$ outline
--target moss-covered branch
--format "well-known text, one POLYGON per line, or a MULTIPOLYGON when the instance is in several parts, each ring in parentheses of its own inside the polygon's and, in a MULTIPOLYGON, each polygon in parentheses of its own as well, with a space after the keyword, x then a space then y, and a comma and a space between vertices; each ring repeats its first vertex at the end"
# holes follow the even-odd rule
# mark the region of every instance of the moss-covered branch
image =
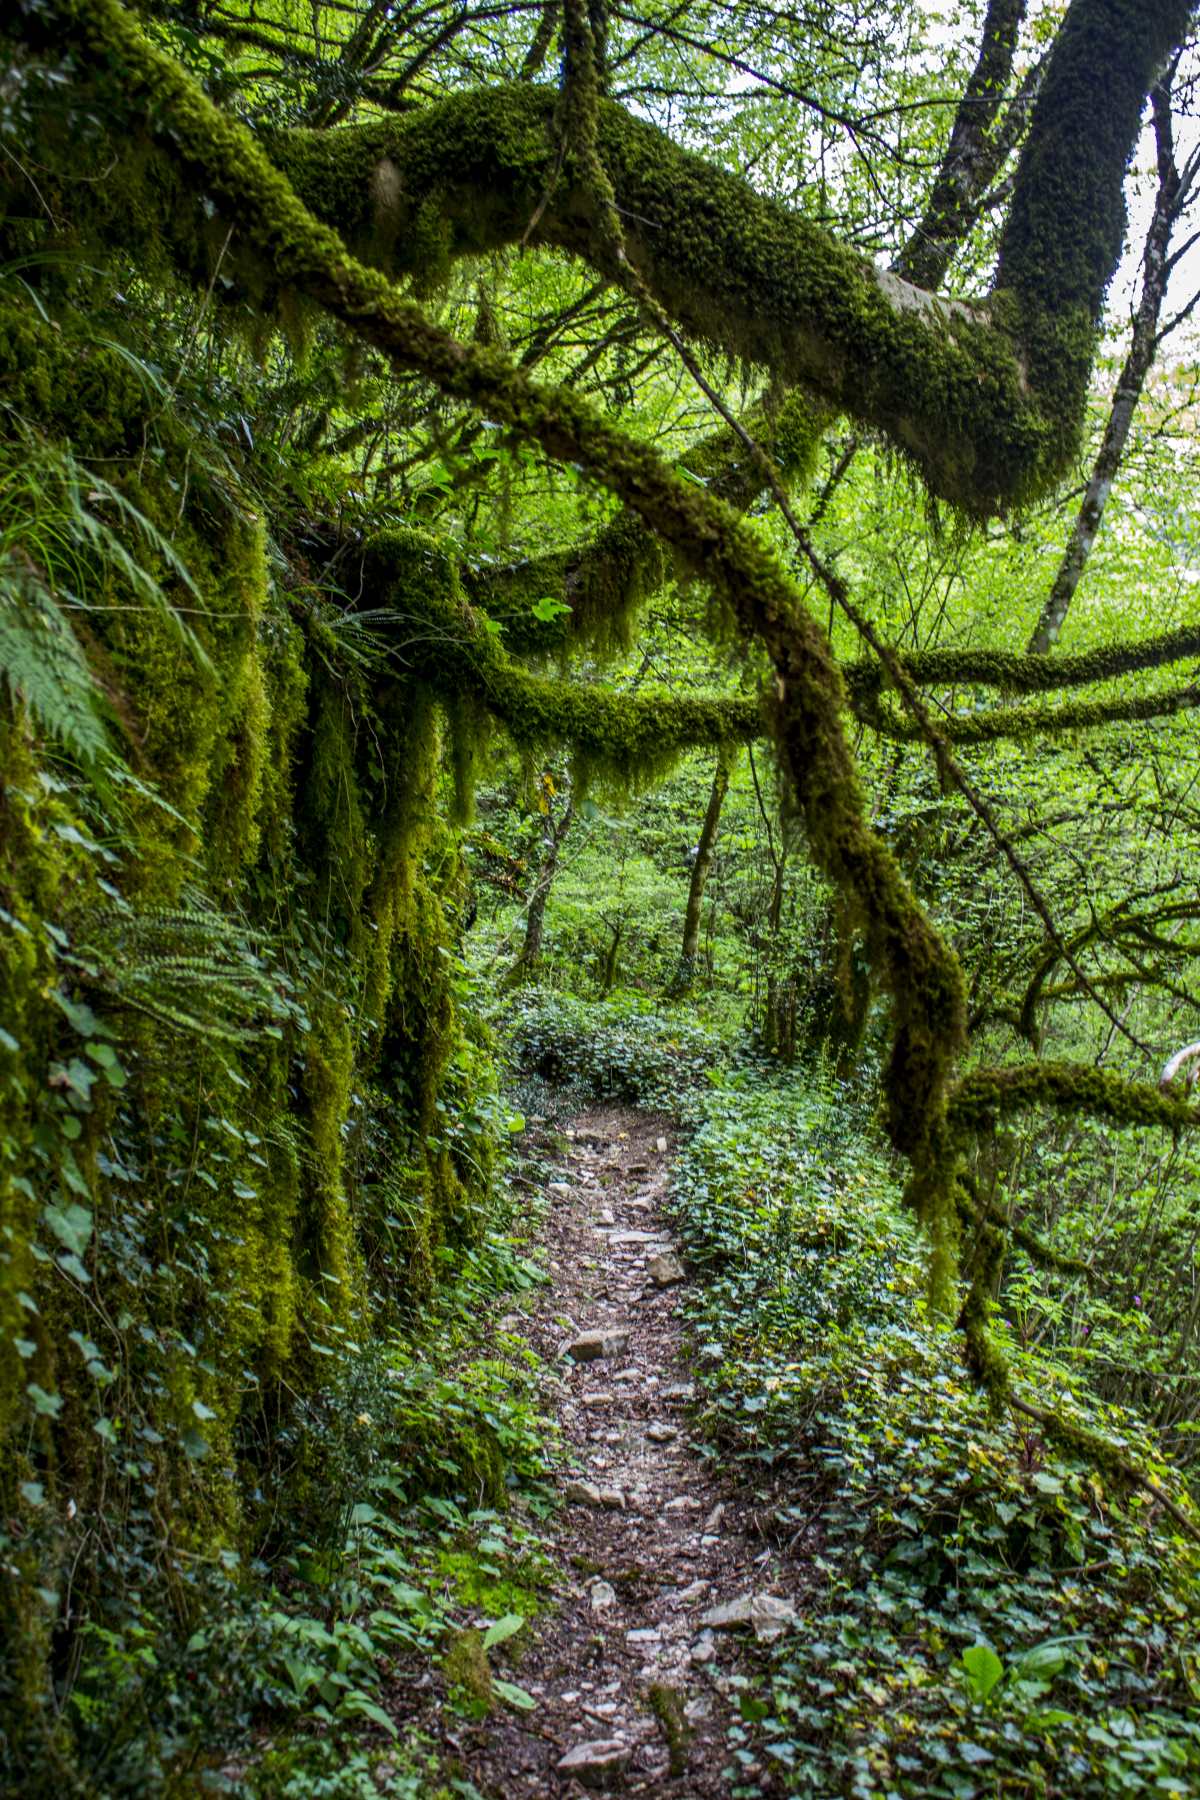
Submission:
MULTIPOLYGON (((905 671, 916 685, 923 687, 965 685, 989 687, 1014 695, 1054 692, 1067 687, 1084 686, 1185 661, 1200 659, 1200 626, 1191 625, 1144 640, 1104 646, 1086 652, 1050 659, 1044 656, 969 648, 899 653, 905 671)), ((863 658, 843 670, 847 685, 855 699, 877 692, 887 684, 888 674, 876 658, 863 658)))
MULTIPOLYGON (((939 718, 939 729, 950 742, 969 745, 1057 734, 1067 731, 1160 719, 1200 706, 1200 686, 1192 685, 1159 693, 1108 701, 1077 702, 1048 708, 1001 709, 970 715, 939 718)), ((877 701, 858 705, 859 716, 882 735, 896 741, 919 741, 923 735, 915 721, 877 701)))
POLYGON ((132 115, 151 122, 157 139, 219 207, 229 212, 280 280, 326 309, 405 370, 415 370, 557 458, 586 467, 723 594, 743 631, 761 642, 774 668, 773 732, 815 859, 845 897, 894 1002, 894 1037, 887 1078, 889 1124, 895 1145, 913 1162, 916 1198, 934 1234, 943 1291, 950 1273, 952 1176, 942 1132, 945 1083, 963 1042, 965 1014, 961 974, 955 959, 916 903, 893 857, 868 823, 863 793, 842 724, 845 692, 827 640, 765 544, 722 503, 667 468, 650 447, 625 437, 572 392, 538 389, 497 350, 460 343, 349 253, 340 238, 308 212, 244 127, 219 113, 178 65, 151 45, 116 0, 54 0, 56 28, 90 61, 119 70, 121 102, 132 115))
POLYGON ((1129 1081, 1088 1064, 1049 1061, 973 1070, 958 1083, 948 1100, 948 1116, 952 1129, 963 1135, 992 1127, 999 1119, 1031 1107, 1042 1107, 1080 1117, 1100 1118, 1118 1127, 1153 1127, 1171 1130, 1200 1125, 1200 1108, 1183 1105, 1167 1097, 1150 1084, 1129 1081))
MULTIPOLYGON (((696 574, 662 542, 635 510, 625 506, 588 541, 507 565, 464 567, 463 580, 469 594, 502 627, 506 644, 516 653, 540 655, 584 644, 596 649, 627 648, 637 612, 673 576, 696 574), (548 597, 570 609, 541 618, 533 608, 548 597)), ((807 475, 825 420, 825 412, 802 393, 794 392, 778 403, 770 393, 752 407, 746 424, 774 462, 781 480, 789 485, 807 475)), ((723 426, 687 451, 677 465, 687 476, 703 481, 709 492, 743 512, 764 486, 760 469, 736 434, 723 426)))
MULTIPOLYGON (((625 251, 655 300, 684 330, 813 393, 884 433, 915 462, 931 489, 975 515, 1012 505, 1053 485, 1076 448, 1097 317, 1121 246, 1124 168, 1137 136, 1142 100, 1167 52, 1183 35, 1191 10, 1188 0, 1074 0, 1051 54, 1018 173, 997 292, 985 307, 945 302, 886 272, 738 177, 715 168, 609 100, 598 103, 596 145, 620 209, 625 251)), ((307 205, 390 273, 432 280, 452 259, 527 240, 558 246, 614 276, 612 237, 581 173, 563 164, 557 91, 520 83, 451 97, 407 117, 339 130, 275 133, 270 152, 307 205)), ((56 0, 27 14, 27 31, 52 50, 62 43, 57 26, 84 16, 84 0, 56 0)), ((246 215, 232 194, 223 203, 236 222, 246 215)))
POLYGON ((465 601, 453 556, 438 542, 417 531, 395 531, 376 538, 366 549, 363 583, 381 602, 377 634, 389 651, 390 665, 460 707, 465 701, 500 722, 520 749, 534 752, 554 743, 570 745, 582 770, 626 785, 642 785, 662 775, 690 748, 724 749, 764 735, 767 727, 760 701, 742 696, 685 694, 649 687, 632 694, 536 674, 512 660, 485 616, 465 601))

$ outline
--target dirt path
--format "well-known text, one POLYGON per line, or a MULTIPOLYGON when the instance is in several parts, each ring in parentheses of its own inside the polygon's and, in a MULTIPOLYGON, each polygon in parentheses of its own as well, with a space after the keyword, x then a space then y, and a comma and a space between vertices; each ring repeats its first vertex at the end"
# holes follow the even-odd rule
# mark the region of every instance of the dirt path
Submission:
POLYGON ((772 1773, 748 1749, 730 1745, 726 1729, 736 1722, 737 1672, 754 1655, 755 1638, 774 1634, 789 1604, 787 1583, 731 1484, 689 1441, 688 1406, 693 1397, 678 1315, 681 1276, 661 1210, 672 1149, 663 1120, 612 1107, 580 1116, 569 1129, 570 1151, 560 1179, 551 1182, 545 1238, 551 1284, 528 1314, 504 1320, 562 1372, 555 1401, 564 1444, 563 1505, 553 1526, 558 1571, 553 1605, 521 1657, 517 1678, 539 1703, 528 1717, 505 1710, 455 1738, 474 1782, 488 1795, 556 1800, 599 1788, 708 1800, 709 1795, 774 1795, 772 1773), (713 1609, 732 1606, 741 1623, 712 1618, 713 1609), (606 1353, 583 1361, 600 1343, 606 1353))

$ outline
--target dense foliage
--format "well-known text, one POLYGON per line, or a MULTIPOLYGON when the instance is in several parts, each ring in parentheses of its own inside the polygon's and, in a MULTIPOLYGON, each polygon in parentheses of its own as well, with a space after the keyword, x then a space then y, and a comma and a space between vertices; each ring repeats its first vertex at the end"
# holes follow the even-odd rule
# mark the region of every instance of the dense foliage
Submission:
POLYGON ((1200 1420, 1200 1191, 1194 1125, 1196 506, 1191 454, 1192 9, 1184 0, 977 0, 947 16, 899 5, 434 4, 21 0, 0 25, 0 1781, 30 1794, 470 1792, 427 1744, 393 1746, 386 1677, 396 1657, 443 1657, 452 1692, 531 1703, 486 1661, 537 1607, 546 1443, 533 1364, 485 1322, 488 1302, 534 1282, 520 1107, 555 1115, 596 1089, 679 1112, 690 1130, 675 1201, 697 1267, 696 1340, 718 1345, 700 1424, 769 1487, 790 1535, 817 1528, 824 1590, 744 1718, 803 1792, 1186 1792, 1197 1768, 1193 1471, 1200 1420), (464 1602, 493 1621, 479 1643, 460 1629, 464 1602))

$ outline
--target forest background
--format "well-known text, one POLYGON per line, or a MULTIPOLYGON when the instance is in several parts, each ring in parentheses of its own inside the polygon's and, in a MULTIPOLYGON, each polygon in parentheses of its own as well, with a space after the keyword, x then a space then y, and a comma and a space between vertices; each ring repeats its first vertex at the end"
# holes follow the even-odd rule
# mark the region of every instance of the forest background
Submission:
POLYGON ((500 1618, 533 1612, 548 1451, 534 1367, 480 1318, 497 1293, 536 1283, 524 1119, 599 1090, 675 1110, 689 1131, 674 1188, 680 1233, 707 1280, 693 1323, 714 1358, 696 1426, 775 1485, 782 1531, 821 1508, 827 1595, 745 1697, 744 1727, 799 1793, 1195 1792, 1200 1193, 1194 1140, 1198 513, 1194 471, 1195 79, 1187 4, 804 5, 251 4, 25 0, 0 30, 0 407, 0 1369, 3 1779, 27 1794, 469 1792, 432 1746, 397 1738, 387 1684, 404 1659, 436 1662, 485 1573, 500 1618))

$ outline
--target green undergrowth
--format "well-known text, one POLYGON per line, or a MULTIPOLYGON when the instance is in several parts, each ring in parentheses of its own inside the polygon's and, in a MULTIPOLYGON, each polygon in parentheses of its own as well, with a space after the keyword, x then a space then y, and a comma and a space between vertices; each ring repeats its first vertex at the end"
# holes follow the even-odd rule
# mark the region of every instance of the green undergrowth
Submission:
MULTIPOLYGON (((908 1795, 1191 1794, 1200 1780, 1200 1671, 1195 1648, 1200 1606, 1200 1558, 1143 1490, 1114 1492, 1092 1467, 994 1412, 964 1371, 961 1338, 926 1312, 924 1258, 888 1165, 839 1088, 815 1076, 804 1084, 741 1071, 694 1101, 695 1127, 674 1170, 673 1204, 687 1255, 705 1278, 691 1289, 691 1323, 704 1369, 703 1416, 714 1454, 733 1459, 773 1495, 781 1544, 794 1540, 810 1577, 796 1630, 773 1652, 770 1670, 741 1699, 745 1718, 796 1794, 908 1795)), ((1093 1401, 1069 1371, 1021 1351, 1006 1331, 1002 1306, 995 1321, 1021 1390, 1123 1442, 1156 1480, 1167 1475, 1137 1418, 1093 1401)))
POLYGON ((540 1277, 509 1240, 494 1234, 469 1255, 416 1332, 338 1351, 320 1398, 311 1400, 297 1435, 309 1459, 320 1462, 325 1485, 308 1503, 309 1531, 269 1568, 229 1552, 194 1571, 197 1625, 185 1641, 173 1637, 148 1603, 140 1619, 128 1602, 111 1626, 88 1624, 68 1705, 87 1781, 68 1791, 98 1795, 236 1793, 258 1800, 350 1800, 377 1794, 424 1800, 474 1792, 392 1717, 395 1671, 427 1668, 466 1630, 507 1642, 541 1606, 545 1572, 538 1523, 550 1505, 546 1460, 549 1430, 537 1407, 537 1358, 514 1338, 496 1337, 485 1322, 500 1295, 528 1290, 540 1277))

